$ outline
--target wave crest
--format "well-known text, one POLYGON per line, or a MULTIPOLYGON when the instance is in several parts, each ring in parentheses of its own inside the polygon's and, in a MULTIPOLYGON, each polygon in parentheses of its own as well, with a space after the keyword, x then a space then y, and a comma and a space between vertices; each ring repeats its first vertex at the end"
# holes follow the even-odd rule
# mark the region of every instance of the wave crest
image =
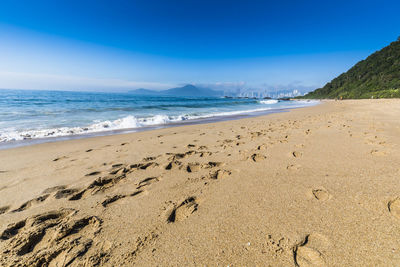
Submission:
MULTIPOLYGON (((220 112, 204 114, 186 114, 174 116, 170 116, 162 114, 139 118, 131 115, 121 118, 115 120, 95 121, 91 125, 80 127, 65 127, 45 129, 37 129, 23 130, 7 129, 0 133, 0 143, 4 142, 53 137, 57 137, 77 135, 96 133, 111 131, 122 130, 137 129, 143 127, 163 125, 191 120, 196 120, 217 117, 232 116, 257 112, 261 112, 274 109, 272 106, 248 110, 244 110, 220 112)), ((279 109, 293 108, 311 105, 318 103, 318 101, 296 101, 293 105, 280 107, 279 109)), ((269 100, 260 100, 258 103, 270 105, 278 103, 278 100, 271 99, 269 100)))
POLYGON ((269 100, 260 100, 259 103, 264 104, 275 104, 279 102, 279 100, 271 99, 269 100))

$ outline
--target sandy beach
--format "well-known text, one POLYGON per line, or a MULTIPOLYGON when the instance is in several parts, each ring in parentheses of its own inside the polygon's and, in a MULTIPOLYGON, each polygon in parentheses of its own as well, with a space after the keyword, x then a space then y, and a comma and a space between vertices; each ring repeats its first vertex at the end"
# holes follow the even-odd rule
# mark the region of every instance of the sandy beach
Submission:
POLYGON ((0 266, 133 266, 400 266, 400 260, 400 99, 386 100, 323 101, 320 105, 264 116, 224 122, 176 127, 136 133, 48 143, 0 151, 0 266))

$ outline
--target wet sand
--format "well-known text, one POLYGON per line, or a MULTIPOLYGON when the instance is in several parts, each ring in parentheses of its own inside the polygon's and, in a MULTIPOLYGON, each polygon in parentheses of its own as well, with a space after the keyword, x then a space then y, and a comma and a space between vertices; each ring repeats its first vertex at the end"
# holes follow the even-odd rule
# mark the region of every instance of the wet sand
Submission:
POLYGON ((317 106, 281 113, 232 121, 178 127, 128 134, 81 139, 42 144, 0 151, 0 266, 24 265, 75 266, 155 266, 205 266, 400 266, 400 99, 388 100, 327 101, 317 106))

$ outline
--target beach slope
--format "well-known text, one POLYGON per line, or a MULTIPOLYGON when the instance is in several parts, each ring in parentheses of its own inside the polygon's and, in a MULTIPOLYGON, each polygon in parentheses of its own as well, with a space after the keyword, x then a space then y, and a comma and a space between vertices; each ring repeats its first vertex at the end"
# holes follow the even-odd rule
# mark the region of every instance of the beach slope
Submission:
POLYGON ((232 121, 177 127, 137 133, 49 143, 0 151, 0 266, 24 265, 77 266, 193 266, 197 265, 246 266, 400 266, 400 99, 385 100, 326 101, 320 105, 277 114, 232 121))

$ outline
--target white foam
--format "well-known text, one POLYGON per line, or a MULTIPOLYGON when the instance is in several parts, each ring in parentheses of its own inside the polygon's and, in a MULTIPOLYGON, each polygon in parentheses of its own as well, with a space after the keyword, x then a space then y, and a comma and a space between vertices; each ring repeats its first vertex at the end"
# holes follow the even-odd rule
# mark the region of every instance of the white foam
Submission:
MULTIPOLYGON (((261 112, 271 110, 273 107, 267 107, 263 108, 260 108, 248 110, 230 111, 196 115, 189 115, 185 114, 176 116, 169 116, 161 114, 140 118, 133 116, 128 116, 111 121, 110 120, 102 121, 97 121, 90 125, 83 127, 66 127, 46 129, 25 130, 20 131, 10 128, 0 132, 0 142, 16 141, 28 139, 32 139, 52 137, 56 137, 95 133, 109 131, 142 128, 140 127, 163 125, 182 121, 203 119, 215 117, 232 116, 257 112, 261 112)), ((318 101, 296 101, 295 105, 280 107, 280 109, 306 106, 318 103, 318 101)), ((263 104, 273 104, 278 102, 278 100, 262 100, 263 104)))
POLYGON ((269 104, 267 105, 274 104, 275 104, 279 102, 280 101, 273 99, 269 99, 271 100, 263 100, 259 101, 259 103, 264 104, 269 104))

